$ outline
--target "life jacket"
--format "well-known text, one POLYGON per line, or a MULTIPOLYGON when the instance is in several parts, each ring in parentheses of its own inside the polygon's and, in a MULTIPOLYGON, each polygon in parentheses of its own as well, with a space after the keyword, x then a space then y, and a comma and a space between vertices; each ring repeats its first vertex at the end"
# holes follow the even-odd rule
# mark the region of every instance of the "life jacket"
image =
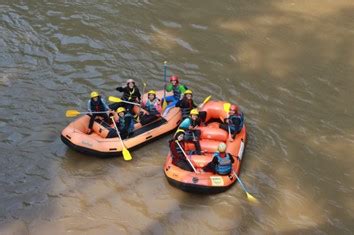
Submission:
MULTIPOLYGON (((170 140, 170 149, 172 153, 172 162, 174 163, 185 158, 182 150, 177 143, 177 140, 170 140)), ((180 144, 183 149, 184 147, 184 141, 180 141, 179 144, 180 144)))
POLYGON ((135 87, 131 89, 128 86, 124 93, 122 98, 125 100, 130 101, 135 101, 136 97, 137 99, 137 94, 136 94, 137 92, 136 87, 135 87))
POLYGON ((243 113, 239 113, 229 116, 229 125, 231 130, 234 131, 238 132, 241 131, 241 130, 243 126, 244 120, 243 113), (235 124, 238 123, 237 125, 235 124))
POLYGON ((176 100, 179 100, 181 97, 181 92, 179 88, 181 87, 179 87, 180 85, 178 83, 177 84, 173 86, 173 95, 176 100))
POLYGON ((193 128, 200 125, 201 122, 199 118, 198 118, 195 120, 194 121, 191 117, 187 117, 190 119, 190 123, 192 124, 190 124, 193 128))
POLYGON ((98 100, 96 101, 93 100, 93 98, 91 98, 90 103, 90 109, 94 112, 101 112, 106 111, 105 107, 101 99, 101 97, 98 97, 98 100))
POLYGON ((216 169, 215 169, 218 174, 222 175, 226 175, 230 173, 232 169, 232 164, 230 156, 228 153, 221 154, 218 152, 213 155, 216 156, 218 160, 218 164, 216 165, 216 169), (222 154, 223 156, 223 157, 221 156, 222 154))
POLYGON ((117 123, 116 121, 116 124, 119 130, 120 131, 124 130, 126 128, 126 124, 125 117, 120 117, 120 115, 117 123))
POLYGON ((158 110, 157 111, 157 106, 159 101, 156 97, 153 101, 151 101, 148 99, 145 104, 145 107, 147 111, 148 111, 150 115, 158 115, 160 114, 158 110))
POLYGON ((194 107, 193 105, 193 101, 192 99, 188 99, 184 97, 181 101, 181 105, 180 105, 182 113, 182 117, 186 117, 189 116, 190 112, 194 107))

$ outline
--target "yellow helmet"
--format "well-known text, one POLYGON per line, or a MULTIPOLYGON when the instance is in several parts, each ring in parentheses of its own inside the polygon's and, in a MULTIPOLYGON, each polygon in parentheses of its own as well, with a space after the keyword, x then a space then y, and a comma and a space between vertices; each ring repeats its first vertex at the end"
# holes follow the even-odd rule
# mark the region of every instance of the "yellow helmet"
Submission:
POLYGON ((147 93, 150 94, 156 95, 156 91, 155 90, 151 90, 147 93))
POLYGON ((197 109, 193 109, 190 111, 190 115, 199 115, 199 111, 197 109))
POLYGON ((174 134, 180 133, 184 133, 186 132, 182 129, 177 129, 176 133, 174 134))
POLYGON ((116 111, 117 113, 124 112, 127 110, 123 107, 119 107, 116 111))
POLYGON ((225 152, 226 151, 226 147, 227 147, 225 143, 220 143, 218 146, 218 151, 221 152, 225 152))
POLYGON ((91 97, 92 98, 100 96, 99 95, 99 93, 95 91, 93 91, 93 93, 92 91, 90 95, 91 97))
POLYGON ((185 91, 184 94, 193 94, 191 90, 190 91, 189 89, 185 91))
POLYGON ((179 135, 184 134, 185 134, 185 131, 182 129, 177 129, 177 130, 174 135, 174 138, 177 138, 179 135))

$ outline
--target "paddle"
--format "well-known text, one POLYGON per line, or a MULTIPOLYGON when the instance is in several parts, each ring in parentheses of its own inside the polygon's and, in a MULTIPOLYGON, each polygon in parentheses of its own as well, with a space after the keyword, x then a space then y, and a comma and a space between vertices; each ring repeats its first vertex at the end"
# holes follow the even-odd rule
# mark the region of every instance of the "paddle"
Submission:
POLYGON ((245 187, 241 180, 234 171, 233 174, 234 172, 234 175, 240 184, 245 193, 246 193, 247 197, 248 200, 253 203, 259 203, 257 199, 250 194, 245 187))
POLYGON ((112 96, 109 96, 108 99, 110 102, 118 103, 121 102, 135 105, 140 106, 140 104, 138 103, 131 102, 123 100, 120 98, 112 96))
MULTIPOLYGON (((231 104, 229 103, 224 103, 223 108, 224 106, 224 111, 228 113, 230 110, 231 104)), ((230 127, 228 122, 227 124, 228 126, 228 137, 229 141, 231 141, 232 143, 233 139, 231 133, 230 127)), ((229 119, 229 114, 228 117, 229 119)))
POLYGON ((114 127, 117 133, 122 145, 122 149, 123 157, 125 161, 129 161, 132 160, 132 157, 130 153, 126 147, 125 146, 121 138, 120 133, 117 127, 115 122, 114 117, 111 117, 112 121, 113 121, 114 127))
POLYGON ((167 61, 164 61, 164 94, 163 101, 164 99, 162 106, 162 110, 165 110, 167 106, 166 95, 166 86, 167 80, 166 82, 167 77, 166 79, 167 75, 167 61))
POLYGON ((194 172, 197 173, 198 173, 190 160, 181 146, 178 141, 177 139, 176 142, 184 155, 187 160, 191 166, 194 172))
POLYGON ((65 114, 67 118, 68 117, 75 117, 80 114, 84 114, 99 113, 108 113, 108 111, 96 112, 82 112, 75 110, 67 110, 65 114))
POLYGON ((211 95, 207 97, 204 99, 204 101, 197 107, 200 109, 210 100, 212 96, 211 95))
MULTIPOLYGON (((140 122, 140 114, 141 110, 141 106, 140 104, 137 116, 137 121, 140 122)), ((143 86, 143 91, 142 93, 144 96, 145 92, 146 84, 144 81, 143 86)))

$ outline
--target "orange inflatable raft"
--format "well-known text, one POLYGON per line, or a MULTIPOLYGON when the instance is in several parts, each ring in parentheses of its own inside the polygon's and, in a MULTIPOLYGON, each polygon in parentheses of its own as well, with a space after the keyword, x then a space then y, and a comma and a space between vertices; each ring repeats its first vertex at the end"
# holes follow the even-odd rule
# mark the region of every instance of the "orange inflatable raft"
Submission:
MULTIPOLYGON (((231 140, 225 130, 219 128, 219 124, 229 115, 224 109, 225 101, 208 101, 201 110, 207 112, 206 118, 205 120, 206 126, 197 127, 201 130, 200 145, 205 154, 201 155, 189 155, 190 159, 196 169, 197 173, 184 170, 172 164, 172 157, 170 152, 164 165, 164 172, 167 179, 170 184, 187 192, 200 193, 217 193, 222 192, 230 188, 237 180, 234 174, 239 174, 246 141, 246 129, 245 124, 239 134, 237 134, 235 139, 231 140), (199 172, 201 168, 208 164, 213 159, 213 153, 217 151, 217 147, 223 141, 227 146, 226 152, 230 153, 234 158, 234 162, 232 166, 233 170, 230 174, 225 176, 214 174, 210 172, 199 172)), ((194 149, 194 144, 190 143, 186 143, 186 154, 190 150, 194 149)))
MULTIPOLYGON (((93 126, 93 133, 87 135, 90 117, 87 115, 83 115, 72 122, 61 132, 61 138, 64 143, 73 149, 83 153, 102 157, 117 156, 117 153, 121 153, 122 149, 121 143, 118 137, 114 138, 106 138, 108 134, 109 130, 100 124, 95 122, 93 126)), ((123 140, 125 146, 129 149, 133 148, 157 137, 172 131, 180 124, 182 118, 180 108, 175 107, 170 109, 170 111, 164 117, 143 126, 139 123, 136 123, 134 127, 134 132, 132 136, 123 140)), ((163 91, 158 91, 156 96, 161 99, 163 96, 163 91)), ((144 102, 147 98, 147 94, 144 94, 143 98, 144 102)), ((133 109, 137 110, 139 109, 136 105, 133 109)), ((167 95, 172 95, 172 93, 167 93, 167 95)))

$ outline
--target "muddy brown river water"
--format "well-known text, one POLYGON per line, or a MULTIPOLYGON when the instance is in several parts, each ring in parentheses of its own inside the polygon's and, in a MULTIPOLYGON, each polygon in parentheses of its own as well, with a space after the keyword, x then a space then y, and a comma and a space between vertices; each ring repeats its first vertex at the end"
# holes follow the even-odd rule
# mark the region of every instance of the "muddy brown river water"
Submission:
POLYGON ((260 1, 234 0, 174 1, 140 0, 38 1, 0 0, 0 234, 277 234, 354 234, 354 105, 354 0, 299 0, 295 1, 279 0, 260 1), (107 95, 118 95, 114 88, 129 78, 135 79, 141 88, 144 81, 150 88, 163 88, 163 60, 169 62, 169 72, 180 75, 184 83, 193 90, 198 103, 211 94, 213 98, 237 102, 245 113, 249 139, 241 171, 241 177, 249 190, 260 201, 259 205, 249 204, 238 183, 223 194, 205 196, 188 194, 169 186, 161 169, 168 151, 167 136, 131 152, 135 160, 126 163, 122 158, 101 159, 77 153, 67 148, 60 140, 60 132, 71 120, 63 115, 67 109, 85 109, 90 90, 96 89, 107 95))

